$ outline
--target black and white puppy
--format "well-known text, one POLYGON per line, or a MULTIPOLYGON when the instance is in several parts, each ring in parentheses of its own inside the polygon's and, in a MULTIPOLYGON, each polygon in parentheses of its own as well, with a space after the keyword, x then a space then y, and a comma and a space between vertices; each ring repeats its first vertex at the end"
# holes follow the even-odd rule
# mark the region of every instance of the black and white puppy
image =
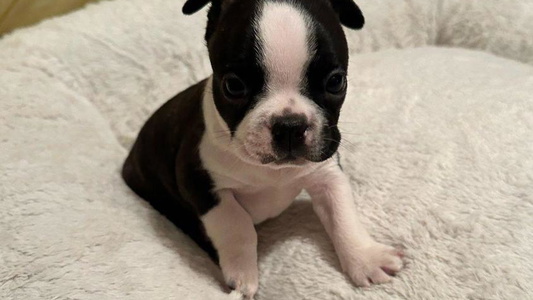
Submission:
POLYGON ((348 46, 341 24, 354 29, 362 28, 364 19, 357 5, 351 0, 187 0, 183 8, 184 14, 193 14, 211 1, 205 37, 214 75, 175 96, 152 115, 142 129, 124 165, 123 176, 128 185, 186 233, 219 263, 228 286, 251 298, 258 289, 257 236, 254 225, 280 214, 304 188, 311 197, 314 208, 333 243, 344 271, 357 286, 364 286, 391 281, 391 275, 402 268, 401 253, 393 248, 374 241, 358 220, 349 180, 333 158, 341 139, 337 124, 341 107, 345 98, 347 85, 348 46))

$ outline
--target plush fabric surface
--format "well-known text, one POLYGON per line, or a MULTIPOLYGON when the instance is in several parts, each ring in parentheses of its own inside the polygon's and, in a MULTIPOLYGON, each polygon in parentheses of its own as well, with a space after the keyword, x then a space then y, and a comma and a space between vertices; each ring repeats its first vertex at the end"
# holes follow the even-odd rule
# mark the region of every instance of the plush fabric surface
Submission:
MULTIPOLYGON (((305 195, 279 217, 258 226, 259 242, 260 291, 255 299, 533 299, 533 38, 533 1, 392 0, 384 1, 360 0, 368 24, 362 32, 347 32, 351 49, 350 87, 341 122, 345 140, 341 148, 342 164, 351 178, 363 221, 378 241, 404 246, 408 254, 406 269, 390 284, 363 289, 353 287, 341 273, 334 250, 305 195)), ((0 299, 238 299, 222 289, 220 271, 199 248, 123 184, 118 171, 139 129, 150 113, 177 92, 210 74, 210 67, 202 39, 206 12, 190 17, 180 15, 182 0, 117 0, 87 7, 83 10, 9 35, 0 41, 0 299)))

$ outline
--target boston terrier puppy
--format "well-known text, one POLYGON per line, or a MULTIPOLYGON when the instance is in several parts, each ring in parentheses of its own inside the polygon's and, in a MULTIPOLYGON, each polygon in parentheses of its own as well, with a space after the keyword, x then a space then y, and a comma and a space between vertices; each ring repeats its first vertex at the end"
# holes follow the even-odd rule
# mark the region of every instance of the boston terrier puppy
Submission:
POLYGON ((184 14, 192 14, 211 2, 205 36, 214 75, 184 90, 167 102, 152 115, 142 129, 124 165, 122 173, 127 185, 187 234, 219 264, 227 285, 248 297, 253 297, 258 288, 257 237, 254 225, 277 216, 286 209, 304 188, 311 197, 314 209, 331 239, 344 271, 357 287, 389 282, 392 275, 402 269, 402 253, 392 247, 376 242, 366 231, 358 219, 349 180, 334 158, 342 138, 337 127, 340 110, 346 95, 347 86, 348 46, 341 24, 353 29, 360 29, 365 22, 361 11, 352 0, 187 0, 183 8, 184 14))

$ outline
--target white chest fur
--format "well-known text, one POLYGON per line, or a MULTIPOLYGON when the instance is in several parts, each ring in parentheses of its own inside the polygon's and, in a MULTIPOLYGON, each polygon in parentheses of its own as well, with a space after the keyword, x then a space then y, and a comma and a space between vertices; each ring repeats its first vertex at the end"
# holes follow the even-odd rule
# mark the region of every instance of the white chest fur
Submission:
POLYGON ((287 208, 301 191, 301 187, 271 187, 273 188, 259 190, 254 192, 242 191, 237 191, 235 194, 236 199, 241 205, 251 216, 254 224, 260 223, 270 218, 276 217, 287 208))
POLYGON ((309 174, 326 163, 311 164, 305 167, 287 167, 276 169, 271 167, 253 164, 245 161, 227 149, 218 145, 204 135, 200 148, 200 155, 205 168, 209 171, 213 179, 216 191, 225 190, 230 190, 238 202, 250 215, 255 224, 278 215, 289 206, 297 195, 305 188, 309 181, 309 174))

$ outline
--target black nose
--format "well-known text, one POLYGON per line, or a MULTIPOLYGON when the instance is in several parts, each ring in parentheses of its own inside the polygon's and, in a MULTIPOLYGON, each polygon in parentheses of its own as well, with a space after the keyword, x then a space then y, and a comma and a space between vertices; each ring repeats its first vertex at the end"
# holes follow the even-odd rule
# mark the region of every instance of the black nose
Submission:
POLYGON ((276 117, 272 120, 272 128, 271 130, 274 148, 279 152, 292 155, 299 155, 305 146, 305 138, 306 132, 309 126, 306 117, 302 115, 294 114, 276 117))

